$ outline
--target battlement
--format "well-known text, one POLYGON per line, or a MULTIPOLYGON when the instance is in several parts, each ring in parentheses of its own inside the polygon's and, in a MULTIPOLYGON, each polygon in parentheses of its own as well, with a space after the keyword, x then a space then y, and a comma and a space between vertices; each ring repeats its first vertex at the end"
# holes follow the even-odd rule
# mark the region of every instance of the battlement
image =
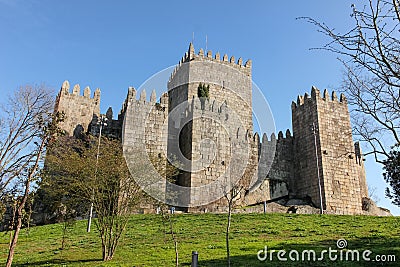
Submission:
POLYGON ((292 110, 297 108, 303 105, 308 103, 311 100, 318 101, 335 102, 339 104, 342 104, 347 106, 347 99, 343 93, 340 94, 339 100, 335 91, 332 91, 332 93, 330 96, 327 89, 324 89, 323 95, 321 96, 320 90, 313 86, 312 85, 311 92, 311 96, 307 93, 304 94, 304 96, 299 95, 296 102, 292 101, 292 110))
POLYGON ((293 140, 294 138, 291 133, 289 129, 287 129, 285 135, 280 130, 277 136, 275 133, 272 133, 269 138, 266 133, 263 133, 261 140, 259 134, 257 133, 254 134, 253 140, 258 148, 260 154, 261 151, 268 151, 272 154, 274 152, 277 146, 288 144, 290 145, 293 144, 293 140))
POLYGON ((256 132, 253 136, 253 141, 257 143, 256 144, 260 145, 264 145, 268 143, 272 143, 274 144, 282 142, 292 142, 294 137, 292 135, 289 129, 287 129, 284 135, 282 131, 279 131, 278 135, 277 135, 274 133, 271 134, 269 138, 266 133, 263 133, 262 137, 260 138, 259 134, 256 132))
POLYGON ((99 88, 96 89, 94 93, 92 98, 91 97, 91 90, 89 86, 86 86, 83 92, 83 95, 80 95, 80 86, 79 84, 75 84, 72 90, 72 92, 70 92, 70 84, 68 80, 65 80, 62 85, 59 93, 58 96, 59 97, 62 95, 67 95, 81 97, 95 99, 93 100, 100 101, 100 98, 101 92, 99 88))
POLYGON ((252 63, 251 59, 248 59, 243 65, 243 60, 240 56, 236 62, 234 55, 229 58, 227 54, 223 54, 222 59, 220 54, 218 51, 213 58, 212 50, 208 50, 206 54, 202 47, 196 55, 194 47, 192 43, 190 43, 188 51, 181 59, 178 64, 173 71, 170 77, 169 81, 171 81, 177 72, 183 64, 188 63, 192 61, 205 61, 214 62, 225 65, 230 66, 246 73, 247 74, 251 73, 252 63))
POLYGON ((149 99, 147 99, 147 93, 145 89, 142 89, 138 97, 137 91, 134 87, 130 87, 129 86, 127 95, 123 104, 120 113, 119 117, 120 115, 125 113, 127 108, 134 103, 138 106, 138 105, 151 106, 158 104, 164 107, 168 105, 168 93, 163 93, 159 99, 157 101, 157 98, 156 91, 153 89, 150 95, 149 99))
POLYGON ((137 92, 135 88, 133 87, 129 87, 128 90, 127 96, 125 102, 127 103, 137 101, 137 102, 145 104, 150 103, 154 103, 167 104, 168 102, 168 93, 163 93, 159 99, 157 100, 156 92, 155 89, 153 89, 148 100, 147 99, 147 93, 145 89, 142 89, 137 99, 137 92))
POLYGON ((251 69, 252 63, 253 62, 249 59, 243 66, 243 59, 240 57, 236 62, 234 56, 231 56, 229 60, 227 59, 229 58, 227 54, 223 54, 222 60, 219 52, 217 52, 213 58, 211 49, 210 51, 209 49, 206 54, 205 54, 203 49, 201 48, 198 53, 199 54, 195 54, 195 50, 193 45, 194 44, 190 43, 188 52, 186 53, 185 54, 182 58, 180 62, 181 64, 187 62, 194 60, 207 60, 219 62, 223 62, 232 66, 242 68, 247 68, 251 69))

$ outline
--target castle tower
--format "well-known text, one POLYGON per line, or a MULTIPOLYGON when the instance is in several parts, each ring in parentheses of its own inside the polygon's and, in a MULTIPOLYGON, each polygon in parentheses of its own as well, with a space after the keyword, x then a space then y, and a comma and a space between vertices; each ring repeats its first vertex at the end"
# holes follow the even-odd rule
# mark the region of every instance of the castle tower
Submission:
POLYGON ((296 197, 309 197, 316 206, 320 207, 320 200, 317 163, 318 158, 323 208, 327 213, 344 214, 362 214, 362 198, 368 196, 365 174, 361 155, 358 144, 353 143, 347 100, 343 94, 338 98, 334 91, 330 97, 326 89, 321 97, 319 90, 313 87, 311 93, 311 98, 307 93, 303 96, 299 96, 296 103, 292 102, 292 118, 294 141, 295 160, 294 187, 292 194, 296 197), (314 123, 316 130, 316 146, 312 127, 314 123))
POLYGON ((174 109, 178 105, 186 101, 191 101, 193 98, 198 96, 198 87, 200 83, 209 85, 209 98, 215 100, 219 103, 226 102, 230 109, 237 111, 242 121, 243 127, 246 131, 252 132, 253 127, 252 116, 252 92, 251 69, 251 60, 248 60, 243 66, 243 61, 240 57, 236 63, 233 55, 229 61, 226 53, 221 60, 219 52, 213 58, 210 50, 205 55, 202 49, 196 54, 192 43, 190 43, 189 50, 181 60, 179 64, 172 74, 168 84, 170 110, 174 109))
POLYGON ((56 98, 55 108, 55 112, 59 111, 65 113, 65 120, 59 126, 66 131, 67 135, 74 135, 75 132, 86 132, 93 118, 100 116, 100 90, 101 89, 97 88, 94 93, 93 98, 91 98, 91 91, 89 87, 86 87, 84 90, 83 95, 80 94, 80 85, 76 84, 73 88, 72 93, 70 91, 70 85, 68 81, 64 81, 61 88, 59 93, 56 98))
MULTIPOLYGON (((219 52, 213 58, 210 50, 205 54, 201 48, 198 54, 195 54, 194 47, 190 44, 189 49, 172 74, 168 83, 169 103, 169 112, 170 116, 168 124, 169 129, 168 154, 182 153, 184 157, 183 162, 187 159, 186 170, 180 176, 177 181, 179 185, 189 187, 199 187, 213 182, 222 176, 229 176, 230 168, 234 163, 229 161, 233 158, 234 144, 244 148, 252 138, 253 125, 252 118, 252 103, 251 60, 247 61, 244 65, 241 58, 236 62, 234 57, 229 58, 226 54, 221 58, 219 52), (207 99, 200 101, 198 93, 200 83, 210 88, 207 99), (182 110, 177 113, 184 114, 177 118, 176 110, 182 110), (185 117, 184 123, 179 119, 185 117), (177 153, 176 148, 180 149, 177 153)), ((219 193, 209 191, 210 195, 219 193)), ((191 199, 191 203, 199 199, 191 199)), ((247 163, 247 158, 243 161, 247 163)))

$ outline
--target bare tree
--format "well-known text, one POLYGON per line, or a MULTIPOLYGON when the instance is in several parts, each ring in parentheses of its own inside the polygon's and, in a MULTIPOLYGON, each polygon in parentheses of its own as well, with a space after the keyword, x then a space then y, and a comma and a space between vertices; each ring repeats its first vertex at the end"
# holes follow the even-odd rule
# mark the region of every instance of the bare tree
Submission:
MULTIPOLYGON (((177 234, 175 230, 174 219, 174 215, 175 207, 170 207, 170 212, 167 204, 153 199, 153 201, 157 207, 158 211, 161 216, 165 235, 170 234, 174 246, 175 258, 175 266, 178 267, 179 265, 179 250, 178 245, 179 243, 177 234)), ((151 160, 153 165, 157 170, 158 174, 165 178, 167 182, 175 183, 180 172, 181 168, 181 164, 176 159, 172 159, 172 163, 165 158, 154 155, 150 155, 151 160)), ((165 197, 171 200, 178 197, 176 193, 172 191, 167 192, 165 197)))
POLYGON ((175 255, 175 266, 178 267, 179 265, 179 257, 178 240, 177 235, 175 231, 173 216, 173 211, 169 212, 168 210, 168 206, 167 205, 163 203, 159 203, 160 213, 162 220, 164 228, 164 233, 167 234, 171 234, 171 238, 174 245, 175 255))
POLYGON ((23 212, 29 196, 31 188, 39 174, 46 149, 47 144, 54 135, 60 132, 57 126, 62 119, 62 114, 52 114, 53 100, 52 93, 43 86, 26 86, 22 87, 9 97, 8 101, 3 107, 3 117, 1 121, 0 136, 0 177, 0 193, 3 194, 12 188, 11 191, 18 195, 13 196, 18 200, 16 212, 16 221, 12 238, 10 243, 8 256, 6 266, 11 266, 20 230, 22 226, 23 212))
POLYGON ((229 267, 231 266, 230 255, 230 251, 229 238, 231 223, 232 211, 235 206, 236 203, 239 199, 244 187, 240 184, 233 186, 230 190, 226 190, 225 194, 224 195, 227 201, 228 205, 228 213, 226 229, 225 236, 226 242, 227 262, 227 266, 229 267))
POLYGON ((21 87, 8 97, 7 101, 0 106, 0 194, 5 194, 6 189, 10 191, 13 187, 22 170, 28 168, 36 156, 36 144, 42 135, 41 126, 49 117, 48 115, 53 111, 54 101, 53 95, 48 89, 43 86, 26 86, 21 87))
POLYGON ((363 141, 367 142, 369 149, 364 155, 373 154, 377 163, 383 163, 389 156, 391 146, 400 143, 399 129, 400 125, 400 23, 399 0, 369 0, 365 6, 357 7, 353 4, 351 16, 354 20, 354 26, 348 31, 342 34, 330 27, 309 17, 303 18, 317 27, 319 31, 327 36, 331 40, 324 47, 320 48, 337 54, 345 69, 345 75, 343 80, 342 89, 347 95, 352 108, 352 120, 356 135, 363 141))
POLYGON ((380 201, 380 199, 377 193, 377 187, 368 185, 368 190, 369 198, 372 199, 377 205, 380 201))

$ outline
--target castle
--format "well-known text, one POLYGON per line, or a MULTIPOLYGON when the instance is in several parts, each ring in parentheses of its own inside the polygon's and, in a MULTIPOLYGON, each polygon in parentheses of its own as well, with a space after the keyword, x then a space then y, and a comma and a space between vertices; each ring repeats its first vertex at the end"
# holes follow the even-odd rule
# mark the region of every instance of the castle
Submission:
MULTIPOLYGON (((156 179, 154 183, 163 184, 160 191, 175 191, 177 200, 168 200, 166 195, 161 197, 189 211, 208 210, 223 210, 227 205, 222 194, 226 188, 219 186, 240 184, 243 189, 238 197, 240 205, 247 206, 270 202, 288 203, 294 200, 302 201, 316 208, 322 208, 325 213, 338 214, 366 214, 363 204, 368 197, 368 193, 362 155, 359 144, 353 142, 347 101, 344 95, 337 96, 335 92, 330 95, 326 89, 322 93, 313 86, 310 95, 299 96, 291 106, 293 135, 289 130, 270 135, 254 133, 252 113, 252 65, 250 60, 244 63, 241 57, 236 61, 234 57, 222 56, 218 53, 213 57, 211 51, 205 53, 202 49, 196 54, 191 43, 188 52, 184 55, 172 73, 167 85, 168 90, 158 98, 153 90, 148 100, 144 89, 138 98, 135 88, 130 87, 117 119, 113 119, 113 113, 110 107, 104 116, 108 118, 108 124, 103 129, 104 134, 121 138, 127 154, 145 150, 150 160, 145 164, 152 164, 154 158, 159 158, 162 163, 178 159, 181 171, 172 184, 166 184, 156 179), (208 86, 208 93, 204 96, 199 94, 200 84, 208 86), (184 190, 178 192, 175 185, 184 190)), ((81 96, 79 85, 75 85, 71 93, 69 83, 65 80, 56 99, 55 111, 64 111, 67 117, 61 126, 70 136, 80 131, 99 132, 97 121, 100 116, 100 90, 96 89, 93 98, 88 86, 81 96)), ((146 178, 150 181, 155 174, 150 169, 160 172, 159 166, 154 168, 150 168, 146 178)), ((133 167, 139 159, 128 156, 127 163, 133 167)))

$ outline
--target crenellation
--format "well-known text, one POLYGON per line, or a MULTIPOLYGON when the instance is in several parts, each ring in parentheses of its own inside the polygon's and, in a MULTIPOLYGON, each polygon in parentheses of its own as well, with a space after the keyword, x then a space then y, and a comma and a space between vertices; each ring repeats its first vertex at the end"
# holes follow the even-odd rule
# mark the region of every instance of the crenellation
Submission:
POLYGON ((146 103, 146 90, 145 89, 141 89, 143 90, 141 91, 139 101, 143 103, 146 103))
POLYGON ((70 86, 69 82, 66 80, 65 80, 62 85, 61 89, 61 93, 62 92, 65 94, 69 94, 70 86))
POLYGON ((283 138, 283 132, 281 131, 279 131, 278 136, 278 140, 282 140, 283 138))
POLYGON ((285 134, 287 139, 291 138, 292 137, 291 133, 289 129, 286 130, 286 134, 285 134))
POLYGON ((167 93, 163 93, 162 97, 161 95, 160 103, 163 104, 168 104, 168 93, 166 92, 167 93))
POLYGON ((106 112, 106 118, 109 120, 107 121, 112 121, 113 117, 113 112, 112 107, 109 107, 106 112))
POLYGON ((260 142, 260 137, 257 131, 256 133, 254 133, 253 137, 253 141, 257 144, 261 143, 260 142))
POLYGON ((297 106, 300 106, 304 104, 304 97, 300 95, 297 97, 297 106))
POLYGON ((176 74, 176 72, 181 65, 181 64, 189 62, 193 60, 209 60, 217 62, 222 62, 228 64, 233 67, 243 68, 248 69, 246 70, 251 69, 251 60, 247 61, 243 67, 243 60, 241 57, 236 63, 234 55, 229 59, 227 54, 224 54, 224 55, 221 60, 219 51, 216 53, 214 58, 212 58, 212 52, 207 50, 207 54, 205 58, 204 52, 205 51, 201 48, 196 56, 195 52, 194 47, 192 43, 191 42, 188 52, 186 52, 183 58, 179 61, 178 66, 173 72, 170 79, 171 81, 172 77, 176 74))
POLYGON ((83 96, 89 98, 90 98, 91 92, 91 91, 89 86, 86 86, 84 90, 83 96))
POLYGON ((266 133, 263 133, 262 139, 262 143, 268 142, 268 137, 266 133))
POLYGON ((136 100, 137 91, 136 90, 134 87, 130 87, 128 88, 127 101, 129 102, 133 100, 136 100))
POLYGON ((332 101, 337 102, 338 102, 338 98, 336 92, 334 91, 332 91, 332 101))
POLYGON ((95 92, 94 93, 93 99, 96 101, 96 105, 99 105, 100 103, 101 92, 99 88, 96 88, 95 92))
POLYGON ((201 57, 204 57, 204 50, 201 48, 199 51, 198 55, 201 57))
POLYGON ((298 94, 297 100, 296 102, 292 101, 292 106, 291 104, 292 110, 293 110, 302 106, 306 103, 310 103, 311 105, 317 101, 331 102, 341 104, 339 103, 343 103, 347 104, 347 99, 343 93, 341 93, 339 100, 335 91, 332 92, 331 96, 330 97, 328 90, 326 89, 325 88, 321 97, 320 90, 313 86, 311 90, 311 96, 306 92, 303 96, 299 95, 298 94))
POLYGON ((195 52, 194 48, 193 43, 190 43, 188 53, 188 57, 187 57, 189 61, 195 58, 195 52))
POLYGON ((157 98, 156 96, 156 92, 155 89, 153 89, 151 94, 150 97, 150 101, 151 103, 155 103, 157 98))
POLYGON ((320 98, 320 91, 314 86, 312 86, 311 93, 311 98, 315 100, 318 98, 320 98))
POLYGON ((330 101, 330 98, 329 93, 327 89, 324 89, 323 98, 325 101, 330 101))
POLYGON ((347 100, 346 96, 342 93, 340 95, 340 102, 343 103, 347 104, 347 100))
POLYGON ((79 97, 80 93, 80 85, 78 84, 76 84, 73 88, 72 94, 74 95, 78 95, 79 97))

